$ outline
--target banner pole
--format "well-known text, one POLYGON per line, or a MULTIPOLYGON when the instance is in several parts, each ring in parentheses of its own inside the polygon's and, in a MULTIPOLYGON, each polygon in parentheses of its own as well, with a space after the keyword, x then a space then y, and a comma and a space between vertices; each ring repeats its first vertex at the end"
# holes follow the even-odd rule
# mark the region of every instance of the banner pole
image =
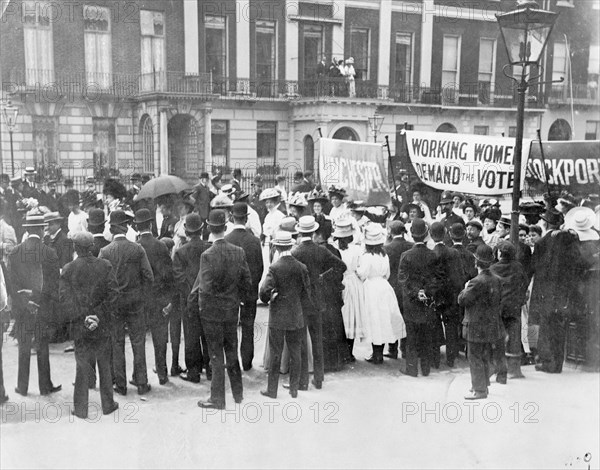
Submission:
POLYGON ((550 188, 549 184, 548 171, 546 165, 544 151, 541 138, 541 131, 538 127, 537 132, 537 133, 540 149, 541 158, 544 169, 544 173, 546 182, 546 186, 548 195, 550 198, 550 188))
POLYGON ((386 143, 385 146, 387 148, 388 156, 388 164, 390 168, 390 172, 392 177, 392 184, 394 188, 394 192, 396 196, 396 200, 398 205, 398 212, 400 209, 400 202, 396 184, 392 159, 390 148, 388 135, 386 135, 385 138, 386 143))

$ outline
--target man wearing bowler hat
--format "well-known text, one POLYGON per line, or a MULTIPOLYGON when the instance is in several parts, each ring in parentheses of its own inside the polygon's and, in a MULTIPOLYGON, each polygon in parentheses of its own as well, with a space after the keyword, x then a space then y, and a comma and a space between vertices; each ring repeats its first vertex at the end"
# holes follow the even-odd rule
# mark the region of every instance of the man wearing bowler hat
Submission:
POLYGON ((209 174, 206 172, 201 172, 199 179, 199 183, 193 187, 193 191, 192 195, 195 201, 194 206, 195 210, 198 214, 203 222, 207 220, 210 209, 210 201, 212 197, 208 184, 209 182, 209 174))
MULTIPOLYGON (((327 272, 332 271, 342 275, 346 269, 345 263, 325 248, 316 244, 313 240, 313 234, 318 230, 319 225, 313 216, 304 216, 299 219, 296 230, 299 234, 298 244, 292 251, 292 255, 307 267, 309 274, 311 290, 313 297, 313 308, 304 311, 305 323, 309 329, 312 346, 314 378, 312 382, 316 389, 321 389, 324 378, 323 325, 323 312, 325 305, 324 296, 330 295, 323 291, 323 285, 322 276, 327 272)), ((302 363, 299 390, 307 390, 309 381, 308 374, 308 353, 306 341, 306 334, 302 340, 302 363)))
POLYGON ((104 236, 105 224, 105 215, 103 209, 93 209, 89 212, 88 225, 88 231, 92 234, 94 243, 93 247, 91 248, 91 252, 94 256, 98 257, 100 250, 110 243, 104 236))
POLYGON ((92 255, 91 249, 94 245, 93 235, 86 232, 76 232, 72 238, 78 258, 64 267, 60 280, 60 301, 72 321, 75 344, 76 374, 74 393, 74 415, 83 419, 87 419, 90 381, 95 381, 95 367, 97 362, 100 380, 100 392, 103 414, 107 415, 119 408, 113 397, 111 363, 111 343, 110 338, 112 322, 112 306, 118 294, 116 281, 110 262, 92 255))
POLYGON ((9 256, 9 272, 12 289, 16 293, 13 299, 13 310, 16 315, 16 336, 19 348, 18 363, 18 384, 15 392, 26 397, 28 391, 31 353, 34 337, 37 345, 37 358, 40 395, 47 395, 61 390, 61 386, 54 386, 51 382, 48 340, 48 329, 52 320, 52 304, 58 300, 59 261, 55 251, 41 242, 45 225, 42 214, 29 214, 22 226, 28 231, 28 238, 22 243, 16 246, 9 256))
POLYGON ((62 269, 64 265, 72 261, 73 259, 73 247, 71 239, 70 239, 62 228, 63 217, 57 212, 52 212, 44 214, 44 221, 46 225, 46 234, 44 237, 44 243, 55 250, 58 256, 60 268, 62 269))
POLYGON ((290 356, 290 394, 293 398, 297 397, 300 382, 301 360, 301 349, 302 337, 306 338, 303 310, 312 308, 309 275, 307 267, 291 256, 291 250, 295 243, 290 232, 278 231, 272 242, 279 254, 278 260, 269 267, 269 271, 260 289, 260 297, 262 301, 269 304, 269 337, 270 359, 267 390, 260 392, 265 396, 275 399, 277 395, 278 384, 284 339, 287 344, 290 356))
POLYGON ((145 350, 145 337, 146 327, 144 311, 146 305, 145 298, 149 295, 154 279, 152 270, 144 249, 136 243, 129 240, 125 236, 128 229, 128 217, 123 210, 115 210, 109 215, 110 231, 113 235, 113 241, 108 245, 100 250, 99 258, 109 260, 116 278, 119 295, 114 307, 113 340, 113 364, 115 384, 115 392, 126 396, 127 390, 125 351, 125 328, 128 328, 134 359, 134 381, 137 386, 138 394, 142 395, 148 392, 151 388, 148 383, 145 350))
POLYGON ((213 209, 209 215, 208 223, 214 241, 212 246, 201 255, 200 269, 188 301, 190 305, 199 309, 199 313, 206 336, 212 364, 213 374, 211 385, 211 395, 207 400, 199 401, 198 406, 205 408, 224 409, 226 404, 225 395, 225 367, 227 367, 233 396, 236 403, 243 401, 243 387, 238 355, 237 323, 240 304, 250 301, 252 285, 250 272, 243 249, 225 241, 224 236, 227 219, 226 212, 221 209, 213 209))
POLYGON ((186 216, 184 227, 188 242, 176 250, 173 256, 173 269, 176 288, 173 294, 172 302, 173 308, 178 308, 182 315, 185 341, 185 362, 187 371, 182 371, 179 367, 178 358, 173 357, 173 363, 171 369, 171 376, 180 376, 183 380, 195 383, 200 382, 200 375, 204 366, 208 380, 212 379, 212 372, 210 366, 210 356, 208 352, 208 346, 200 318, 197 309, 197 305, 188 308, 188 298, 200 269, 200 263, 201 255, 212 246, 209 242, 202 240, 202 235, 204 224, 199 214, 193 213, 186 216))
POLYGON ((159 382, 162 386, 168 382, 168 373, 166 360, 169 317, 163 313, 163 308, 167 306, 171 297, 174 286, 172 260, 167 246, 161 241, 155 238, 152 233, 152 226, 153 216, 149 209, 140 209, 135 214, 134 223, 139 234, 138 244, 143 247, 153 272, 154 280, 151 289, 146 297, 146 309, 147 321, 150 327, 154 349, 156 371, 159 378, 159 382))
POLYGON ((403 313, 407 331, 406 346, 406 369, 401 372, 416 378, 418 374, 418 359, 420 355, 421 371, 423 376, 429 376, 432 359, 432 338, 436 313, 433 306, 433 298, 436 293, 436 281, 437 255, 424 244, 429 231, 426 222, 422 219, 417 218, 412 223, 410 229, 414 243, 413 247, 402 254, 398 270, 398 281, 402 287, 403 313))
POLYGON ((240 247, 244 250, 250 271, 252 286, 248 300, 240 307, 240 320, 242 332, 241 345, 240 344, 242 363, 242 367, 246 372, 252 368, 252 362, 254 355, 254 325, 257 308, 256 304, 258 297, 258 288, 263 272, 263 263, 262 250, 260 241, 250 230, 246 228, 249 210, 248 205, 242 202, 236 202, 233 207, 232 212, 234 222, 233 231, 225 237, 226 241, 240 247))

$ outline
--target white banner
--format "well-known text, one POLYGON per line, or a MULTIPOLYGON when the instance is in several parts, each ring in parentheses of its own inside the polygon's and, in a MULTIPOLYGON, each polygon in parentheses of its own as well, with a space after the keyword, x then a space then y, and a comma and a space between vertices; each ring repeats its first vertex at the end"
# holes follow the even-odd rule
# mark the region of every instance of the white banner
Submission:
POLYGON ((357 142, 352 141, 320 138, 319 168, 321 184, 324 190, 333 184, 342 186, 346 189, 349 199, 357 201, 363 201, 368 205, 387 205, 390 201, 386 168, 384 163, 383 148, 381 144, 357 142))
MULTIPOLYGON (((514 184, 514 150, 516 139, 510 138, 463 134, 410 131, 405 131, 407 148, 413 166, 420 179, 426 184, 437 189, 462 192, 478 195, 498 195, 512 192, 514 184)), ((521 187, 524 181, 526 167, 532 139, 524 139, 522 152, 521 187)))

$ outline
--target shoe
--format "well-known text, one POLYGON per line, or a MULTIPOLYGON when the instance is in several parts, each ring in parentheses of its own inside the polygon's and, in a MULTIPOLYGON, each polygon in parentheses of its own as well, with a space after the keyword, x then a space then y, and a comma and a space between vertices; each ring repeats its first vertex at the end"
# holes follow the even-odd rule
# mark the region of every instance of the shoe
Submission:
POLYGON ((487 397, 487 393, 481 392, 471 392, 471 393, 465 396, 464 398, 467 400, 473 400, 486 399, 487 397))
POLYGON ((80 419, 86 419, 89 417, 87 416, 83 416, 79 415, 74 411, 76 410, 71 410, 71 415, 80 419))
POLYGON ((182 372, 179 376, 182 380, 187 381, 193 383, 200 383, 200 376, 190 375, 189 372, 182 372))
POLYGON ((504 386, 507 382, 507 378, 506 375, 497 375, 496 378, 496 382, 500 384, 504 384, 504 386))
POLYGON ((446 363, 449 368, 454 368, 455 364, 455 361, 453 360, 447 360, 446 363))
POLYGON ((170 372, 171 377, 176 377, 185 372, 179 365, 174 365, 176 366, 171 367, 170 372))
POLYGON ((270 393, 266 390, 261 390, 260 393, 264 396, 272 399, 276 399, 277 397, 277 396, 270 393))
POLYGON ((198 401, 198 406, 202 408, 209 409, 215 409, 222 410, 226 407, 222 404, 217 403, 210 401, 210 398, 209 400, 203 401, 198 401))
POLYGON ((127 395, 127 389, 126 387, 122 388, 115 385, 113 388, 114 392, 120 395, 125 396, 127 395))
POLYGON ((8 401, 9 400, 9 396, 7 395, 3 395, 5 396, 0 397, 0 404, 2 404, 8 401))
POLYGON ((400 368, 399 370, 401 374, 416 378, 417 376, 418 378, 418 374, 415 370, 415 372, 410 372, 406 369, 404 369, 400 368))
POLYGON ((129 384, 135 387, 139 386, 138 385, 132 378, 129 382, 129 384))
POLYGON ((22 391, 17 387, 16 389, 15 387, 15 392, 20 395, 26 397, 27 395, 27 391, 22 391))
POLYGON ((146 384, 144 385, 139 385, 137 388, 138 395, 143 395, 148 393, 151 389, 151 385, 150 384, 146 384))
POLYGON ((556 373, 555 371, 550 369, 547 365, 541 364, 536 364, 535 366, 535 370, 547 373, 556 373))
POLYGON ((248 371, 252 369, 252 364, 248 365, 244 365, 243 368, 244 371, 248 371))
POLYGON ((313 378, 311 382, 315 387, 315 388, 319 390, 322 389, 322 382, 318 381, 317 381, 314 379, 313 378))
POLYGON ((243 395, 242 397, 234 398, 235 403, 237 404, 241 404, 243 400, 243 395))
POLYGON ((389 352, 385 354, 384 353, 384 357, 386 357, 392 359, 398 359, 398 353, 396 352, 389 352))
POLYGON ((64 350, 64 353, 69 353, 74 352, 74 346, 70 345, 71 346, 67 346, 64 350))
POLYGON ((343 361, 346 363, 352 363, 356 362, 356 360, 355 356, 352 355, 348 357, 343 361))
POLYGON ((367 362, 378 365, 383 363, 383 359, 381 358, 376 357, 372 355, 368 358, 365 359, 366 361, 367 362))
POLYGON ((119 404, 117 402, 113 402, 113 404, 111 408, 108 409, 110 410, 104 411, 103 410, 103 414, 106 415, 112 414, 114 412, 119 408, 119 404))
POLYGON ((59 386, 53 386, 48 390, 42 392, 41 390, 40 395, 45 396, 49 395, 51 394, 62 390, 62 385, 57 385, 59 386))
POLYGON ((298 394, 298 391, 296 390, 290 390, 290 392, 289 392, 292 398, 297 398, 298 394))
MULTIPOLYGON (((308 386, 304 386, 300 385, 298 389, 300 391, 308 391, 308 386)), ((290 384, 288 383, 283 383, 282 385, 284 389, 290 389, 290 384)))
POLYGON ((164 385, 168 383, 169 382, 169 378, 166 376, 164 377, 159 377, 159 383, 160 385, 164 385))

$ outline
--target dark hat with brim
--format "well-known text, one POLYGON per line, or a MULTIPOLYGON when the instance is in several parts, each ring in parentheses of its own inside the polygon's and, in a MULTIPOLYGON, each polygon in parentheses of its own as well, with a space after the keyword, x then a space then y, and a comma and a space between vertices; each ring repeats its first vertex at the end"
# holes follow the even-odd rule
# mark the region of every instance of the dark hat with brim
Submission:
POLYGON ((477 220, 472 220, 468 222, 467 221, 466 227, 471 226, 476 228, 480 231, 484 230, 483 229, 483 225, 477 220))
POLYGON ((564 222, 564 218, 562 214, 554 209, 548 209, 545 213, 540 216, 540 218, 550 224, 555 226, 559 226, 564 222))
MULTIPOLYGON (((461 223, 453 223, 450 228, 449 233, 452 239, 463 239, 465 236, 465 226, 461 223)), ((478 225, 481 226, 481 224, 478 225)))
POLYGON ((246 203, 242 202, 237 202, 233 204, 232 213, 235 218, 236 217, 244 217, 248 215, 248 206, 246 203))
POLYGON ((475 259, 480 262, 486 264, 492 264, 495 260, 492 248, 486 244, 482 244, 478 246, 475 255, 475 259))
POLYGON ((453 202, 454 201, 450 198, 449 197, 445 198, 442 198, 439 203, 439 205, 452 204, 453 202))
POLYGON ((209 217, 207 222, 209 225, 214 227, 225 226, 227 221, 227 217, 226 212, 222 209, 214 209, 209 213, 209 217))
POLYGON ((207 172, 204 172, 200 173, 199 179, 209 179, 209 174, 207 172))
POLYGON ((134 223, 139 224, 147 222, 153 220, 153 217, 149 209, 143 208, 135 212, 135 217, 133 221, 134 223))
POLYGON ((112 212, 111 211, 109 218, 109 224, 112 226, 121 226, 125 225, 129 222, 130 218, 123 210, 116 210, 112 212))
POLYGON ((88 215, 88 226, 97 226, 104 225, 106 221, 104 211, 101 209, 97 208, 90 210, 90 211, 88 215))
POLYGON ((191 233, 195 233, 201 230, 203 226, 202 220, 200 216, 196 213, 192 213, 187 215, 185 219, 184 226, 185 231, 191 233))
POLYGON ((71 235, 70 237, 76 246, 84 247, 90 247, 94 245, 94 239, 92 234, 88 232, 83 231, 79 231, 71 235))
POLYGON ((412 223, 410 229, 411 235, 414 237, 419 237, 417 238, 425 237, 428 233, 428 228, 427 224, 423 219, 417 218, 412 223))

